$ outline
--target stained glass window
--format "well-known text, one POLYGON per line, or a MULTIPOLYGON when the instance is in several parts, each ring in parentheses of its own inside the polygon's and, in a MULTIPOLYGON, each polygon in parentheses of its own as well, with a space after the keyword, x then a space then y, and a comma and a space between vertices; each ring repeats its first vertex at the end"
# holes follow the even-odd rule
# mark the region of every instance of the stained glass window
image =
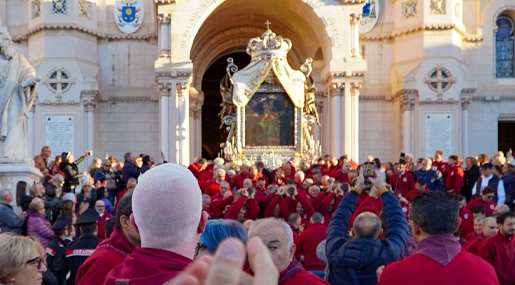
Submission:
POLYGON ((514 58, 515 60, 514 51, 514 25, 513 21, 510 17, 504 16, 499 16, 496 22, 497 27, 496 40, 495 42, 496 46, 496 78, 514 78, 514 58))

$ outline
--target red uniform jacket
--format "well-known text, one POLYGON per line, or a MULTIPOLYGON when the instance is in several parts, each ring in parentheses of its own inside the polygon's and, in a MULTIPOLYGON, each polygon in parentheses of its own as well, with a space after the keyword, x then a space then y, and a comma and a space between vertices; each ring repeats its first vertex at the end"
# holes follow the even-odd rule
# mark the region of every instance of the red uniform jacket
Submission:
POLYGON ((199 178, 200 174, 201 176, 201 171, 197 164, 194 163, 190 165, 189 164, 188 168, 192 173, 195 177, 195 178, 199 178))
POLYGON ((340 181, 343 183, 349 183, 348 173, 342 173, 341 168, 337 168, 329 175, 332 177, 336 180, 340 181))
POLYGON ((393 190, 398 190, 400 191, 402 196, 406 197, 409 192, 412 191, 416 191, 415 186, 414 179, 411 173, 410 173, 406 171, 401 175, 400 176, 398 180, 398 174, 393 174, 390 176, 389 183, 392 187, 393 190))
POLYGON ((487 203, 482 200, 481 197, 477 197, 477 198, 471 201, 466 205, 467 209, 469 209, 472 213, 473 208, 476 206, 483 206, 485 209, 485 217, 489 217, 489 216, 493 215, 494 210, 496 205, 496 202, 495 201, 491 201, 487 203))
POLYGON ((362 202, 359 202, 355 211, 349 222, 349 229, 352 229, 354 220, 355 220, 358 215, 364 212, 372 212, 378 215, 381 213, 382 209, 382 200, 368 195, 367 193, 363 191, 360 195, 358 199, 364 199, 362 202))
POLYGON ((500 285, 511 285, 515 284, 515 240, 513 237, 509 238, 503 235, 502 235, 500 231, 498 233, 482 242, 479 248, 478 255, 494 267, 498 277, 500 285))
POLYGON ((111 219, 112 217, 111 215, 106 212, 104 212, 104 215, 98 220, 97 221, 97 237, 102 240, 106 239, 106 231, 105 229, 107 220, 111 219))
POLYGON ((79 268, 76 278, 76 284, 79 285, 102 284, 109 272, 118 265, 122 264, 128 254, 132 253, 135 247, 134 245, 129 242, 121 230, 116 227, 115 228, 110 238, 103 241, 98 245, 94 253, 89 257, 86 260, 79 268))
POLYGON ((462 239, 465 239, 469 234, 474 232, 474 219, 470 219, 463 222, 459 229, 459 234, 462 239))
POLYGON ((343 196, 338 196, 338 197, 333 193, 328 193, 321 202, 316 205, 315 210, 316 211, 323 214, 324 216, 324 223, 326 227, 329 225, 331 219, 333 214, 338 207, 343 198, 343 196), (336 197, 334 204, 330 210, 329 207, 331 203, 335 198, 336 197))
POLYGON ((430 257, 424 254, 420 251, 420 247, 424 239, 419 244, 417 253, 405 259, 391 264, 386 267, 379 279, 378 285, 448 285, 464 284, 469 285, 497 285, 498 283, 493 267, 478 257, 468 253, 462 249, 457 242, 453 243, 448 241, 441 245, 433 248, 434 258, 430 257), (433 258, 444 260, 448 262, 445 266, 433 258), (452 253, 458 253, 453 257, 452 253))
POLYGON ((176 253, 160 249, 146 248, 140 248, 138 247, 134 249, 133 253, 127 256, 124 262, 109 272, 105 280, 104 285, 113 285, 126 284, 135 285, 164 284, 176 276, 190 264, 192 260, 176 253))
POLYGON ((469 253, 476 255, 478 254, 478 251, 481 244, 486 238, 482 232, 477 238, 470 242, 466 249, 469 253))
POLYGON ((318 223, 312 224, 305 230, 299 235, 295 242, 296 246, 296 256, 304 255, 304 266, 306 270, 325 270, 326 264, 317 257, 316 252, 317 247, 319 243, 325 240, 327 228, 324 224, 318 223))
POLYGON ((237 220, 239 213, 244 204, 245 206, 246 204, 247 212, 245 215, 245 219, 249 219, 253 220, 256 219, 260 212, 259 204, 258 203, 256 199, 249 199, 244 195, 240 197, 230 206, 224 217, 226 219, 232 219, 237 220))
POLYGON ((450 172, 450 165, 446 162, 442 160, 443 161, 439 162, 434 161, 432 165, 437 167, 437 170, 441 172, 443 177, 443 181, 447 181, 447 178, 450 172))
POLYGON ((309 223, 309 219, 314 212, 314 208, 309 199, 305 196, 300 194, 295 196, 295 199, 291 199, 290 197, 284 197, 280 204, 280 208, 281 214, 286 221, 289 219, 290 214, 296 212, 296 206, 299 201, 304 210, 305 217, 302 217, 303 223, 308 224, 304 222, 307 219, 309 223))
POLYGON ((465 232, 469 229, 465 230, 465 224, 468 223, 469 220, 473 220, 473 216, 468 208, 464 206, 465 207, 460 208, 459 215, 459 216, 461 219, 461 223, 459 229, 460 237, 466 237, 466 236, 465 232))
POLYGON ((428 193, 430 190, 426 188, 422 193, 418 191, 411 191, 405 196, 406 200, 408 200, 411 204, 415 198, 424 193, 428 193))
POLYGON ((211 208, 211 217, 212 219, 216 219, 223 218, 224 215, 223 212, 226 206, 231 204, 233 201, 233 197, 232 195, 225 198, 219 193, 212 197, 211 208))
POLYGON ((210 180, 205 183, 204 184, 202 188, 202 194, 206 194, 212 197, 219 193, 220 193, 220 184, 218 183, 214 180, 210 180))
MULTIPOLYGON (((265 218, 272 217, 276 217, 274 214, 276 207, 281 203, 282 199, 283 198, 279 195, 275 195, 269 203, 266 210, 265 211, 264 216, 265 218)), ((279 211, 279 216, 276 218, 280 218, 281 216, 280 212, 279 211)))
POLYGON ((242 188, 243 188, 243 182, 247 177, 247 175, 241 174, 242 173, 235 175, 232 179, 231 181, 230 179, 230 184, 231 190, 235 189, 238 190, 242 188))
POLYGON ((465 240, 469 243, 476 239, 477 237, 478 239, 478 235, 474 232, 469 233, 466 237, 465 240))
POLYGON ((459 165, 454 165, 450 170, 446 180, 445 186, 447 190, 454 190, 450 193, 457 195, 461 195, 461 189, 463 188, 464 184, 464 172, 463 168, 459 165))

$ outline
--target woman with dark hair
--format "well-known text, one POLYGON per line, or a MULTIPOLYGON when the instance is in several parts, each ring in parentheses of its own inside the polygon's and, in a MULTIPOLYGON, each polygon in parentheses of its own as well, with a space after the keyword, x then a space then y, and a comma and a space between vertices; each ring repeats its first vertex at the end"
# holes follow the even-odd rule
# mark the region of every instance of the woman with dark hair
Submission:
POLYGON ((143 162, 141 169, 140 168, 141 173, 144 173, 150 169, 153 165, 153 159, 148 155, 144 155, 142 159, 142 164, 143 162))
POLYGON ((245 230, 241 224, 242 223, 232 220, 217 219, 219 220, 209 220, 206 224, 204 231, 201 235, 200 240, 197 245, 195 253, 196 258, 206 254, 214 254, 217 248, 221 243, 224 240, 231 237, 236 238, 240 240, 245 244, 247 243, 247 235, 245 230))
POLYGON ((480 173, 480 169, 478 165, 478 163, 475 157, 471 156, 470 156, 465 159, 465 165, 466 167, 464 171, 464 185, 461 192, 461 195, 465 197, 468 203, 471 199, 472 193, 472 189, 474 185, 478 180, 481 174, 480 173))
POLYGON ((24 212, 28 210, 30 204, 33 198, 32 196, 27 195, 28 190, 28 186, 26 182, 22 181, 18 181, 17 185, 16 186, 16 202, 17 206, 21 208, 24 212))
POLYGON ((387 181, 386 178, 385 170, 383 169, 379 158, 374 158, 373 160, 374 166, 374 170, 382 176, 383 180, 383 181, 387 181))
POLYGON ((74 161, 74 156, 69 152, 62 152, 62 161, 60 165, 61 170, 65 176, 63 188, 63 193, 67 193, 74 192, 75 187, 79 184, 78 179, 86 174, 87 172, 79 173, 77 165, 83 161, 87 157, 91 156, 91 153, 88 151, 82 156, 78 159, 74 161))

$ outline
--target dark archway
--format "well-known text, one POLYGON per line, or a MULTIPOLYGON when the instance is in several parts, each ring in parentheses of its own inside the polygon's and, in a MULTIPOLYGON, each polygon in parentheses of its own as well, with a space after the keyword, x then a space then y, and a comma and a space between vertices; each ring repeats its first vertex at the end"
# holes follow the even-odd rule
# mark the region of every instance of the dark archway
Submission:
POLYGON ((202 79, 202 90, 204 93, 204 103, 202 107, 202 157, 208 159, 212 159, 216 158, 220 149, 220 143, 226 139, 219 128, 221 122, 218 114, 221 109, 220 105, 222 102, 219 85, 221 80, 226 75, 227 60, 228 56, 234 58, 234 63, 241 69, 245 68, 250 62, 250 56, 243 52, 237 52, 225 55, 217 59, 207 70, 202 79))

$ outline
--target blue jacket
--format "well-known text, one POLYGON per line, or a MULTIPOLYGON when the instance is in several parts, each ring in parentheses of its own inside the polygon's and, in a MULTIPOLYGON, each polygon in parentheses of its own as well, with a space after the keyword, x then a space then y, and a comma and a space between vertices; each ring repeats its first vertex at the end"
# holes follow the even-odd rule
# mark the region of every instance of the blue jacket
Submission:
POLYGON ((14 211, 12 206, 3 202, 0 202, 0 228, 2 233, 11 232, 17 235, 22 235, 22 226, 25 220, 25 218, 20 217, 16 215, 14 211))
POLYGON ((505 175, 501 178, 504 184, 505 191, 506 195, 506 201, 509 206, 513 205, 513 201, 515 200, 515 175, 514 175, 510 173, 505 175))
POLYGON ((444 182, 443 177, 440 171, 436 170, 425 171, 423 170, 416 170, 414 174, 414 180, 416 181, 418 177, 422 177, 425 179, 427 188, 433 191, 436 190, 444 190, 444 182))
POLYGON ((386 219, 386 226, 385 237, 383 240, 367 238, 358 238, 350 239, 348 236, 348 229, 349 221, 355 211, 359 195, 354 191, 350 191, 350 193, 344 197, 330 221, 326 237, 327 242, 326 247, 326 253, 329 267, 328 282, 333 285, 346 284, 358 285, 377 284, 376 269, 382 265, 386 265, 399 260, 405 255, 409 236, 409 227, 405 216, 397 199, 393 195, 388 192, 383 193, 381 197, 383 201, 383 209, 386 219))

